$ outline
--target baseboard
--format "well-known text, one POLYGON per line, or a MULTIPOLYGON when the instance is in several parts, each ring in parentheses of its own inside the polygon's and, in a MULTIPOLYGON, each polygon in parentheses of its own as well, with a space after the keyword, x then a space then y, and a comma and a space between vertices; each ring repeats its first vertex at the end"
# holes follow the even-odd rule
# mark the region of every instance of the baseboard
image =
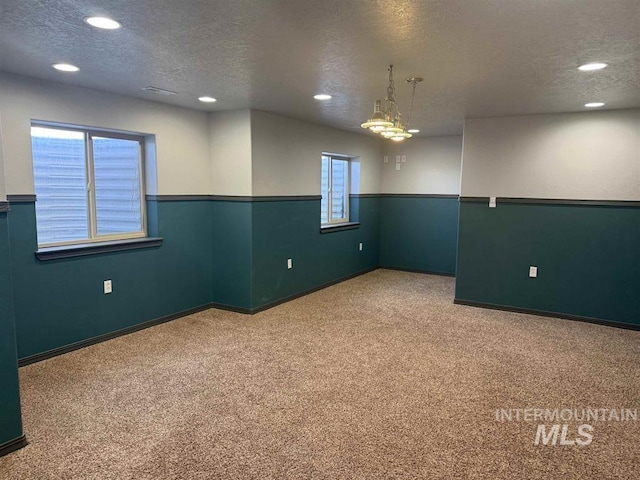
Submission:
MULTIPOLYGON (((152 320, 138 324, 119 330, 94 337, 40 353, 18 359, 18 366, 21 367, 51 358, 83 348, 164 323, 211 308, 215 308, 239 313, 252 315, 315 292, 339 283, 376 270, 380 268, 392 268, 375 266, 326 283, 305 291, 279 299, 251 309, 218 303, 209 303, 152 320)), ((425 273, 449 276, 453 275, 440 272, 429 272, 419 271, 425 273)))
POLYGON ((251 309, 247 308, 230 305, 226 304, 216 303, 209 303, 209 307, 212 308, 228 311, 244 314, 250 314, 252 313, 251 309))
POLYGON ((20 367, 41 361, 76 350, 112 339, 164 323, 211 308, 211 304, 208 303, 203 305, 168 315, 144 322, 122 329, 94 337, 40 353, 19 359, 18 366, 20 367))
POLYGON ((617 322, 601 319, 548 311, 515 307, 495 304, 471 301, 455 298, 454 304, 505 311, 511 312, 536 315, 590 323, 619 328, 640 331, 640 325, 617 322))
POLYGON ((380 268, 376 266, 338 279, 332 281, 302 292, 282 298, 277 300, 251 309, 249 313, 255 314, 260 312, 290 301, 307 295, 331 286, 367 273, 369 273, 380 268))
POLYGON ((22 436, 10 441, 0 445, 0 457, 1 457, 24 447, 28 444, 25 435, 22 436))
POLYGON ((437 275, 451 277, 455 277, 455 273, 443 272, 434 271, 418 269, 414 269, 394 267, 381 265, 379 268, 382 269, 415 273, 420 273, 433 275, 437 275))

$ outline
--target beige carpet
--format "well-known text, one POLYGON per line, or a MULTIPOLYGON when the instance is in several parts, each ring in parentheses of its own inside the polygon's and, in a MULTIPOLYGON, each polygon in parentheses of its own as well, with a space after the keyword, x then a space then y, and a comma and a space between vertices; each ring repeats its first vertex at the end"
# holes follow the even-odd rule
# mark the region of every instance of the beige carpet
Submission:
MULTIPOLYGON (((640 408, 640 333, 596 325, 453 305, 453 278, 379 270, 253 316, 210 310, 20 369, 25 429, 30 445, 0 460, 0 479, 465 479, 638 479, 640 468, 640 421, 593 421, 593 441, 589 446, 533 445, 539 421, 496 422, 496 408, 640 408)), ((571 421, 567 439, 577 438, 577 423, 571 421)))

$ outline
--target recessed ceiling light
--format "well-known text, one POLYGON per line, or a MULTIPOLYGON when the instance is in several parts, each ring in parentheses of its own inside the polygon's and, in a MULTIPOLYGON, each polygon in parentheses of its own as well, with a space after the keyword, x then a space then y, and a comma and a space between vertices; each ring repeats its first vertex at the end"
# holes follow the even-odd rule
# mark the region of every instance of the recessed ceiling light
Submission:
POLYGON ((588 108, 596 108, 601 107, 605 105, 605 103, 601 102, 592 102, 590 103, 586 103, 584 106, 588 108))
POLYGON ((328 100, 332 98, 332 96, 327 94, 316 94, 315 96, 314 94, 314 99, 319 100, 328 100))
POLYGON ((605 68, 609 65, 605 63, 593 62, 595 63, 590 63, 579 66, 578 69, 581 71, 591 71, 600 70, 605 68))
POLYGON ((57 70, 65 72, 76 72, 80 70, 77 66, 71 64, 63 63, 56 63, 58 64, 54 64, 51 66, 57 70))
POLYGON ((197 99, 200 101, 206 103, 212 103, 217 102, 217 99, 209 96, 202 96, 197 99))
POLYGON ((90 25, 97 28, 111 30, 118 29, 122 27, 121 23, 117 21, 107 17, 94 16, 96 17, 88 17, 83 20, 90 25))
POLYGON ((418 129, 410 129, 406 131, 409 133, 418 133, 421 131, 418 129))

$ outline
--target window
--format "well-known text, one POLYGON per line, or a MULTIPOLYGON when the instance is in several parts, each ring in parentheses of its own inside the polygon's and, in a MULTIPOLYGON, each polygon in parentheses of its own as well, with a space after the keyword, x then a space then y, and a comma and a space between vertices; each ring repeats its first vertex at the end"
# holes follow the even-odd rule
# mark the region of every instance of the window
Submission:
POLYGON ((143 138, 133 135, 38 124, 32 124, 31 131, 36 207, 38 246, 53 246, 144 237, 145 227, 143 163, 143 138))
POLYGON ((321 192, 322 196, 321 205, 321 224, 326 225, 337 223, 344 223, 349 221, 349 158, 341 157, 330 155, 322 155, 322 177, 321 192))

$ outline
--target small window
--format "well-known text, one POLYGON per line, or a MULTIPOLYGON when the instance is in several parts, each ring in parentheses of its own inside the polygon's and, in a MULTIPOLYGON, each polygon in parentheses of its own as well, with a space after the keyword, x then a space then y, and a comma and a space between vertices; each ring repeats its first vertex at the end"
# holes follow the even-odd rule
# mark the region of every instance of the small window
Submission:
POLYGON ((70 245, 90 242, 119 240, 146 236, 144 201, 143 152, 144 139, 140 136, 39 124, 32 124, 31 131, 35 192, 38 246, 70 245))
POLYGON ((321 205, 321 225, 327 225, 338 223, 344 223, 349 221, 349 158, 327 155, 322 155, 322 177, 321 192, 322 196, 321 205))

